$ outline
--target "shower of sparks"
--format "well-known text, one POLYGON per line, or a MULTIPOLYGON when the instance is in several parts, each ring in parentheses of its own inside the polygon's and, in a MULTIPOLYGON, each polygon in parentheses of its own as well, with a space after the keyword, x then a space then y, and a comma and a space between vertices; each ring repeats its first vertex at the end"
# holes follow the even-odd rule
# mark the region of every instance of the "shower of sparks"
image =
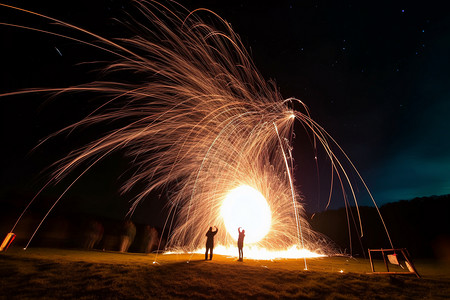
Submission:
MULTIPOLYGON (((153 0, 146 4, 139 2, 134 3, 144 18, 134 22, 134 28, 139 34, 131 38, 111 41, 75 26, 49 17, 22 10, 95 38, 97 42, 88 42, 56 33, 33 28, 32 30, 48 33, 84 43, 117 55, 118 60, 105 67, 105 71, 113 75, 118 72, 122 78, 141 76, 139 82, 97 81, 73 87, 22 91, 8 94, 39 92, 85 92, 102 94, 106 99, 85 118, 55 133, 51 137, 96 124, 114 124, 116 128, 83 147, 76 149, 55 164, 56 168, 47 186, 57 182, 73 171, 78 176, 68 189, 95 164, 112 153, 121 150, 129 157, 134 171, 120 190, 124 193, 144 185, 131 203, 130 214, 157 189, 171 188, 169 203, 170 211, 164 229, 170 232, 168 248, 193 252, 204 247, 206 230, 211 226, 217 226, 219 231, 215 238, 215 253, 235 253, 236 226, 246 229, 246 257, 302 257, 309 250, 318 253, 326 253, 327 241, 311 230, 305 219, 300 194, 294 190, 291 175, 293 170, 292 151, 293 124, 297 119, 313 137, 313 141, 323 146, 342 185, 348 177, 329 145, 334 142, 323 129, 309 117, 308 109, 299 100, 282 98, 276 86, 265 81, 254 65, 238 37, 227 22, 209 10, 201 9, 189 12, 180 5, 171 2, 172 11, 153 0), (251 232, 260 225, 235 223, 230 227, 220 210, 236 210, 236 215, 249 209, 248 202, 257 211, 261 208, 266 219, 262 233, 251 232), (232 198, 235 203, 228 208, 227 196, 242 187, 257 193, 260 200, 254 202, 248 196, 232 198), (201 14, 213 19, 214 26, 201 20, 201 14), (142 19, 149 23, 143 26, 142 19)), ((17 25, 3 24, 23 28, 17 25)))

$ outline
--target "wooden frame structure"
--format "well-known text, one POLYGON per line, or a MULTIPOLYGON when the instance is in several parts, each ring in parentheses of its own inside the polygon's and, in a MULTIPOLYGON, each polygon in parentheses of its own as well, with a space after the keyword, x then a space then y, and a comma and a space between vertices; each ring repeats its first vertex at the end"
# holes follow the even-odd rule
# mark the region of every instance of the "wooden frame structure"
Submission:
POLYGON ((368 249, 368 251, 370 262, 372 273, 377 274, 415 274, 419 279, 420 277, 410 257, 409 253, 406 248, 400 248, 398 249, 368 249), (381 252, 387 272, 383 272, 375 271, 374 264, 372 258, 372 252, 381 252), (401 266, 398 261, 398 257, 400 253, 403 258, 408 271, 401 272, 395 271, 389 271, 389 267, 388 262, 392 264, 401 266))

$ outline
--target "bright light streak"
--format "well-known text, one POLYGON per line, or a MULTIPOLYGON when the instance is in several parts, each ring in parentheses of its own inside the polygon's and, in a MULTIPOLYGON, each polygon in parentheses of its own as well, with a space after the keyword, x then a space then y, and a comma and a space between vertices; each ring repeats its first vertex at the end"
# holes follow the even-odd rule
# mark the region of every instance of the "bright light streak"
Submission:
POLYGON ((264 238, 270 229, 271 223, 271 212, 266 199, 259 191, 247 185, 243 185, 230 191, 224 200, 221 209, 221 215, 224 221, 225 226, 229 234, 236 240, 238 239, 238 228, 241 227, 245 232, 245 237, 244 242, 247 244, 251 244, 259 241, 264 238))

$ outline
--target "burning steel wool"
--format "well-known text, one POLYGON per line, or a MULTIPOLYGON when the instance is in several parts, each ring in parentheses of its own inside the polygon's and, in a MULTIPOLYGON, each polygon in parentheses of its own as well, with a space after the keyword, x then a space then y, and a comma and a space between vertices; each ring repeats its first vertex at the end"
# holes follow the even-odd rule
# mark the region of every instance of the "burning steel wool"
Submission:
MULTIPOLYGON (((246 228, 246 246, 255 249, 255 257, 302 257, 327 251, 327 245, 323 238, 311 230, 304 216, 301 195, 294 189, 292 152, 293 122, 300 122, 318 144, 323 147, 340 182, 351 182, 330 147, 336 143, 309 115, 307 107, 297 99, 283 99, 276 86, 265 81, 252 62, 240 39, 226 21, 207 9, 199 9, 189 12, 179 4, 171 3, 171 10, 157 2, 134 2, 141 14, 132 26, 139 34, 127 39, 109 40, 59 20, 9 6, 2 6, 40 16, 50 22, 85 34, 96 42, 77 41, 94 46, 117 56, 117 60, 110 63, 104 71, 125 77, 130 73, 143 79, 138 82, 100 81, 64 88, 20 91, 11 94, 42 92, 62 93, 81 92, 103 95, 104 102, 83 119, 53 134, 50 138, 86 126, 103 123, 117 125, 114 130, 108 132, 82 147, 73 151, 57 163, 57 167, 45 188, 73 172, 79 175, 69 188, 94 165, 114 152, 124 150, 132 163, 133 172, 120 191, 127 192, 141 184, 145 186, 131 203, 130 214, 157 189, 171 188, 170 211, 164 230, 170 230, 169 249, 193 251, 204 247, 206 229, 213 225, 220 228, 215 240, 219 248, 235 247, 238 227, 246 228), (215 26, 203 21, 200 15, 206 15, 214 20, 215 26)), ((62 38, 73 39, 65 34, 62 38)))

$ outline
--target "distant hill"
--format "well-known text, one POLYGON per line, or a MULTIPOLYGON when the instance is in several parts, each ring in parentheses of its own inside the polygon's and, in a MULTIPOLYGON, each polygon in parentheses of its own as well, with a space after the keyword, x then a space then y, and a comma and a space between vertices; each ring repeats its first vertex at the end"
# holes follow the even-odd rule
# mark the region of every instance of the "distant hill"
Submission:
MULTIPOLYGON (((417 198, 406 201, 393 202, 382 206, 380 210, 395 248, 407 248, 413 257, 434 258, 450 261, 450 195, 417 198)), ((359 223, 355 206, 347 210, 344 208, 317 213, 310 220, 313 229, 324 234, 333 240, 342 250, 355 256, 362 256, 367 255, 367 249, 386 248, 392 248, 388 239, 375 207, 359 207, 364 233, 363 237, 359 239, 359 223), (349 224, 351 235, 351 244, 349 236, 349 224)))

